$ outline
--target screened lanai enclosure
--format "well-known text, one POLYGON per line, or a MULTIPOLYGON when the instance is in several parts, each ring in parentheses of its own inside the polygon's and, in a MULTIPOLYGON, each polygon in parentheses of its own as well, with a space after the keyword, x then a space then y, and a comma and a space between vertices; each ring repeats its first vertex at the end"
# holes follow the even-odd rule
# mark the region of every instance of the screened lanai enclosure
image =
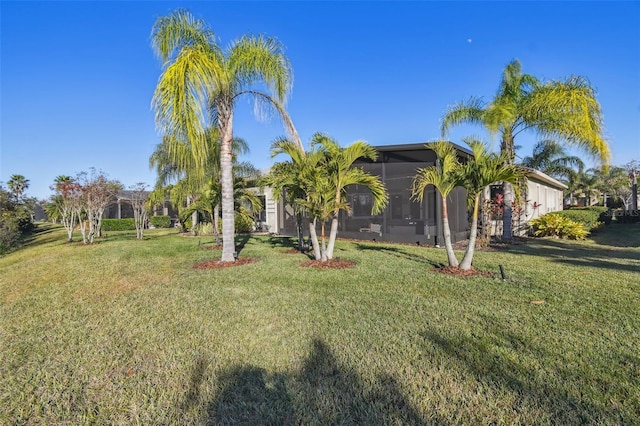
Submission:
MULTIPOLYGON (((371 192, 366 188, 354 185, 348 188, 348 198, 352 211, 351 217, 342 211, 339 218, 339 237, 366 240, 405 242, 432 245, 442 244, 441 214, 443 201, 433 186, 428 187, 421 203, 412 199, 411 187, 417 169, 436 164, 437 159, 435 153, 423 144, 376 146, 378 153, 377 161, 362 159, 355 164, 368 172, 380 176, 387 189, 389 196, 389 203, 380 215, 371 215, 372 199, 371 192)), ((293 209, 281 200, 271 200, 267 189, 265 206, 267 223, 271 232, 286 235, 296 235, 296 221, 293 209)), ((449 195, 447 200, 452 238, 454 242, 468 238, 469 220, 466 198, 466 191, 462 188, 456 188, 449 195)), ((456 145, 457 153, 463 161, 471 155, 469 150, 456 145)))

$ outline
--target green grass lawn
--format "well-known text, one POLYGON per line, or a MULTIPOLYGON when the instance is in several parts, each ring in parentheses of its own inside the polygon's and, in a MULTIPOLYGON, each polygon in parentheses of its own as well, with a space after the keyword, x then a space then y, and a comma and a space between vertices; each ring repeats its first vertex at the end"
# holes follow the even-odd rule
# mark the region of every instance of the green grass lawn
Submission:
POLYGON ((494 277, 455 278, 433 271, 434 266, 447 260, 443 249, 388 244, 339 241, 335 255, 357 263, 352 269, 328 270, 300 267, 306 255, 285 253, 292 241, 264 236, 242 238, 240 257, 255 257, 259 261, 238 267, 207 271, 192 268, 195 263, 220 256, 209 238, 186 238, 168 230, 150 230, 144 241, 135 241, 135 233, 112 233, 95 245, 66 244, 64 230, 41 225, 35 238, 20 250, 0 258, 0 424, 578 424, 639 424, 640 416, 640 225, 617 225, 585 242, 538 239, 505 250, 477 252, 475 267, 495 273, 494 277), (499 264, 504 266, 507 281, 500 279, 499 264))

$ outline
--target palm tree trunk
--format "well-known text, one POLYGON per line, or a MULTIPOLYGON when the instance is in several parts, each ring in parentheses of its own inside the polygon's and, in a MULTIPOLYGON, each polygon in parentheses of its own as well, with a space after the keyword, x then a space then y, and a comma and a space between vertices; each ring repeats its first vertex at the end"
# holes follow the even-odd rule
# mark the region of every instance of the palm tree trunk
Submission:
MULTIPOLYGON (((514 192, 513 187, 510 183, 504 182, 503 185, 503 231, 502 240, 509 243, 512 239, 512 207, 514 199, 514 192)), ((505 131, 502 138, 501 147, 501 152, 506 154, 507 162, 510 164, 514 164, 515 160, 515 152, 514 137, 511 131, 505 131)))
POLYGON ((213 228, 214 226, 213 232, 215 237, 216 245, 220 243, 219 226, 220 206, 221 205, 217 204, 214 206, 213 213, 213 228))
POLYGON ((512 184, 505 182, 503 184, 504 197, 503 200, 503 230, 502 241, 508 242, 512 240, 513 229, 512 228, 512 207, 514 200, 514 192, 512 184))
POLYGON ((442 213, 443 233, 445 245, 448 261, 449 266, 456 267, 460 266, 454 252, 451 239, 451 234, 449 222, 448 217, 448 213, 447 202, 446 197, 443 197, 442 209, 442 213))
POLYGON ((221 167, 221 184, 222 228, 223 242, 221 262, 230 262, 234 261, 235 243, 234 237, 235 233, 234 210, 233 184, 232 155, 233 123, 232 125, 233 113, 232 108, 228 105, 223 105, 218 107, 221 139, 220 165, 221 167))
POLYGON ((302 213, 298 212, 297 214, 296 212, 296 226, 298 241, 298 251, 302 252, 304 248, 303 245, 304 238, 303 225, 303 220, 302 213))
POLYGON ((467 270, 471 269, 474 255, 476 242, 478 222, 478 215, 480 194, 475 197, 472 219, 469 242, 468 246, 466 250, 462 261, 460 264, 460 268, 463 270, 467 270))
POLYGON ((328 259, 327 255, 327 251, 325 235, 325 222, 323 219, 321 226, 321 261, 325 263, 328 259))
POLYGON ((313 221, 309 221, 309 226, 310 236, 312 243, 314 254, 315 260, 320 260, 321 258, 321 252, 320 248, 316 231, 316 220, 314 217, 313 221))
POLYGON ((338 225, 338 219, 335 215, 333 219, 332 219, 330 231, 329 241, 327 249, 327 259, 332 259, 337 235, 338 225))

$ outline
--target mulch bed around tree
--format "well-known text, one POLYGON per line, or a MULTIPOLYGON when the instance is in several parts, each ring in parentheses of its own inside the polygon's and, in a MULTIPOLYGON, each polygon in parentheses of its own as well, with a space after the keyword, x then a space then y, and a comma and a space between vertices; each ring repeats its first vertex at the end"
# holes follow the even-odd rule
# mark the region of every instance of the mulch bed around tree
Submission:
POLYGON ((352 261, 337 258, 335 259, 330 259, 324 262, 316 260, 310 260, 302 262, 301 266, 306 267, 311 267, 319 269, 345 269, 353 267, 357 264, 352 261))
POLYGON ((447 266, 433 268, 432 270, 436 272, 454 276, 462 277, 467 278, 465 277, 483 276, 488 277, 492 277, 495 275, 488 271, 484 271, 473 268, 467 270, 463 270, 459 268, 447 266))
POLYGON ((219 260, 214 260, 204 261, 193 265, 193 269, 205 270, 220 269, 224 268, 240 266, 256 262, 260 259, 257 258, 245 257, 239 257, 236 261, 230 262, 223 262, 219 260))

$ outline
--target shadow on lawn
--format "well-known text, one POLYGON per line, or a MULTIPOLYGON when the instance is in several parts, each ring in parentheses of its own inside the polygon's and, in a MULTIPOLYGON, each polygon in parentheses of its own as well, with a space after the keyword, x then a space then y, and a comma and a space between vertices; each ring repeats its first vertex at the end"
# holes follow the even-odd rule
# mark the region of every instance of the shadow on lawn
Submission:
POLYGON ((294 237, 282 236, 269 236, 268 242, 272 247, 277 248, 285 248, 289 249, 298 247, 298 239, 294 237))
POLYGON ((235 368, 222 375, 223 387, 217 398, 208 408, 207 424, 268 424, 281 425, 304 424, 407 424, 420 425, 426 423, 407 400, 393 378, 386 375, 377 377, 374 384, 364 382, 351 367, 340 365, 329 347, 319 339, 314 339, 310 353, 300 371, 289 374, 268 374, 263 369, 253 366, 235 368))
MULTIPOLYGON (((427 352, 432 352, 431 346, 435 347, 436 351, 442 351, 456 369, 475 378, 478 382, 493 388, 517 395, 518 406, 513 407, 514 410, 525 412, 540 409, 547 413, 548 418, 531 420, 535 424, 617 424, 622 418, 621 413, 613 409, 606 410, 591 398, 591 393, 599 386, 607 386, 607 383, 597 383, 582 372, 572 370, 564 366, 556 366, 555 371, 551 371, 554 381, 546 381, 543 374, 537 374, 525 359, 532 358, 545 363, 555 357, 540 348, 535 348, 525 339, 511 332, 501 324, 495 324, 486 332, 472 337, 462 334, 454 335, 430 327, 419 335, 427 342, 427 352)), ((554 369, 546 365, 547 372, 554 369)))
POLYGON ((555 262, 569 265, 593 267, 607 269, 628 271, 635 272, 639 270, 640 265, 626 264, 616 261, 640 261, 640 251, 631 249, 611 249, 598 246, 578 244, 572 242, 550 239, 537 239, 528 244, 514 246, 510 248, 509 252, 515 254, 519 253, 524 254, 544 257, 550 259, 555 262))
POLYGON ((21 243, 24 247, 31 246, 36 244, 45 244, 58 241, 62 243, 66 242, 66 234, 61 232, 62 228, 53 226, 53 225, 46 223, 36 223, 34 228, 29 235, 22 238, 21 243))

